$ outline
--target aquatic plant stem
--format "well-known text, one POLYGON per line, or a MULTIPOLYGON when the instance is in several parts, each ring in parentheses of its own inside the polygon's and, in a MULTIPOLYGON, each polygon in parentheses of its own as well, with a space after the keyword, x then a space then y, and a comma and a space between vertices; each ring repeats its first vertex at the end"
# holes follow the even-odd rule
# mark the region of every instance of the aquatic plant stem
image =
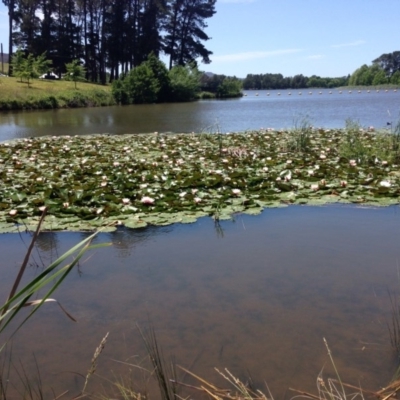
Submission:
MULTIPOLYGON (((33 249, 37 239, 40 233, 41 227, 47 212, 47 208, 43 208, 42 215, 39 221, 35 232, 33 236, 27 252, 26 252, 24 260, 21 266, 18 274, 15 280, 9 295, 7 299, 7 302, 14 296, 17 290, 29 260, 33 249)), ((3 309, 0 315, 2 316, 8 311, 8 306, 3 308, 3 309)), ((0 319, 0 326, 2 322, 0 319)))

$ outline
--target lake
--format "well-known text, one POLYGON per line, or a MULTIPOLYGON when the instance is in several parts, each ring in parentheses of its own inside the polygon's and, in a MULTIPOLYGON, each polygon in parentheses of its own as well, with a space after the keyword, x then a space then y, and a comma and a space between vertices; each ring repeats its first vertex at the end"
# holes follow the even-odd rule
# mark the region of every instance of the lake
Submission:
MULTIPOLYGON (((391 348, 387 324, 391 317, 390 293, 399 296, 398 261, 400 257, 400 213, 398 207, 376 208, 330 205, 321 207, 292 206, 278 209, 267 209, 259 216, 236 215, 233 220, 215 225, 211 218, 203 218, 194 224, 128 230, 122 228, 113 233, 100 234, 95 241, 113 243, 112 247, 97 250, 83 261, 54 296, 79 321, 73 324, 54 303, 45 305, 14 338, 12 350, 13 367, 37 379, 36 361, 44 385, 53 387, 56 394, 69 390, 68 399, 80 392, 95 349, 106 333, 111 332, 107 344, 98 361, 97 375, 90 381, 89 390, 100 391, 112 381, 131 372, 139 383, 142 379, 140 370, 129 365, 145 365, 146 353, 136 324, 145 329, 152 325, 166 357, 174 356, 178 364, 223 386, 213 367, 226 368, 245 381, 249 373, 255 384, 263 390, 266 381, 275 398, 292 398, 289 387, 316 392, 316 378, 323 368, 325 376, 333 376, 323 338, 327 340, 343 381, 374 391, 388 384, 396 368, 396 358, 391 348)), ((115 134, 126 132, 217 130, 223 131, 292 126, 297 114, 320 118, 314 124, 326 126, 343 126, 346 118, 358 119, 362 125, 386 126, 389 106, 392 115, 398 115, 399 92, 361 93, 298 93, 250 92, 243 99, 224 101, 204 101, 196 103, 0 114, 0 140, 17 137, 108 132, 115 134)), ((6 297, 30 240, 30 234, 23 233, 0 235, 1 268, 0 292, 6 297)), ((85 233, 43 233, 40 237, 28 270, 29 277, 33 277, 53 259, 85 237, 85 233)), ((184 383, 195 384, 190 377, 177 374, 184 383)))
POLYGON ((48 135, 76 135, 98 133, 120 134, 127 133, 166 132, 222 132, 251 130, 270 127, 276 129, 293 127, 300 124, 305 120, 316 126, 335 128, 344 127, 346 119, 352 119, 363 126, 386 127, 388 122, 397 122, 400 109, 400 91, 359 91, 354 90, 350 93, 344 89, 341 94, 339 90, 315 89, 298 91, 245 91, 245 96, 239 99, 221 100, 206 100, 192 103, 139 105, 133 106, 37 111, 0 113, 0 141, 18 138, 48 135))

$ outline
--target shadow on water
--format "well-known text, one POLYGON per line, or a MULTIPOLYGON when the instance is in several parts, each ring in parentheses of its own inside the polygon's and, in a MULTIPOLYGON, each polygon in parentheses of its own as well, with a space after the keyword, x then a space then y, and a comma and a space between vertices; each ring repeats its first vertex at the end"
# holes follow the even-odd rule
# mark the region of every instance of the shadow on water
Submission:
MULTIPOLYGON (((77 393, 83 386, 82 376, 88 370, 94 350, 106 332, 110 332, 109 340, 99 362, 99 375, 108 378, 126 371, 126 367, 116 361, 139 363, 146 355, 136 324, 146 328, 150 319, 165 354, 175 356, 179 364, 190 368, 198 375, 214 380, 214 367, 227 367, 239 377, 245 377, 248 370, 256 384, 262 385, 266 381, 275 397, 292 397, 286 391, 289 386, 314 392, 316 377, 328 360, 322 338, 326 337, 344 381, 370 389, 376 389, 388 383, 395 368, 386 325, 391 308, 387 290, 398 291, 397 262, 400 257, 399 235, 400 231, 399 208, 366 209, 346 206, 309 207, 291 206, 284 209, 269 209, 255 217, 239 215, 232 221, 215 222, 210 218, 203 218, 195 224, 132 230, 120 229, 113 233, 100 234, 96 240, 114 243, 111 248, 97 250, 80 267, 81 273, 72 274, 55 295, 79 322, 73 324, 51 305, 41 310, 14 341, 13 354, 31 366, 30 354, 35 351, 44 381, 49 380, 59 393, 65 388, 77 393)), ((23 255, 19 235, 3 235, 0 244, 2 254, 0 291, 4 294, 23 255)), ((38 254, 45 259, 62 253, 87 234, 45 233, 38 243, 38 254)), ((91 387, 99 389, 104 380, 100 380, 91 387)))

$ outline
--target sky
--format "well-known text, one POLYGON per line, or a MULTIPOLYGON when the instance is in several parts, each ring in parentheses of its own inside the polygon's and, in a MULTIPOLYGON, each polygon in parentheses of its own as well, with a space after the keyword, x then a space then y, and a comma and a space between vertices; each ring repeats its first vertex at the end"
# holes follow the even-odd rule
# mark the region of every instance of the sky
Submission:
MULTIPOLYGON (((206 21, 208 26, 205 30, 211 39, 205 43, 206 47, 213 52, 210 65, 200 64, 199 68, 204 71, 244 78, 248 74, 280 73, 286 76, 301 74, 308 76, 335 77, 348 75, 364 64, 370 65, 373 60, 382 54, 400 50, 400 26, 398 21, 400 13, 400 0, 217 0, 215 15, 206 21)), ((8 39, 8 28, 7 9, 0 0, 0 40, 6 53, 8 39)))

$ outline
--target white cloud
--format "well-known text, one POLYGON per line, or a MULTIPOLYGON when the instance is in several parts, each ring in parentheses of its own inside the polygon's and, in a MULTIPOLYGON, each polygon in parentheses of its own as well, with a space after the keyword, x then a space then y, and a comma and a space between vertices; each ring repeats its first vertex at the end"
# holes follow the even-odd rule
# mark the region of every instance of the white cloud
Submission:
POLYGON ((268 51, 263 51, 247 52, 231 54, 217 56, 213 56, 212 59, 213 62, 225 62, 242 61, 246 61, 256 59, 260 59, 277 56, 282 55, 297 53, 302 51, 302 49, 280 49, 282 50, 268 51))
POLYGON ((367 42, 364 40, 357 40, 357 41, 346 43, 334 45, 331 45, 332 48, 339 48, 344 47, 357 46, 365 44, 367 42))

